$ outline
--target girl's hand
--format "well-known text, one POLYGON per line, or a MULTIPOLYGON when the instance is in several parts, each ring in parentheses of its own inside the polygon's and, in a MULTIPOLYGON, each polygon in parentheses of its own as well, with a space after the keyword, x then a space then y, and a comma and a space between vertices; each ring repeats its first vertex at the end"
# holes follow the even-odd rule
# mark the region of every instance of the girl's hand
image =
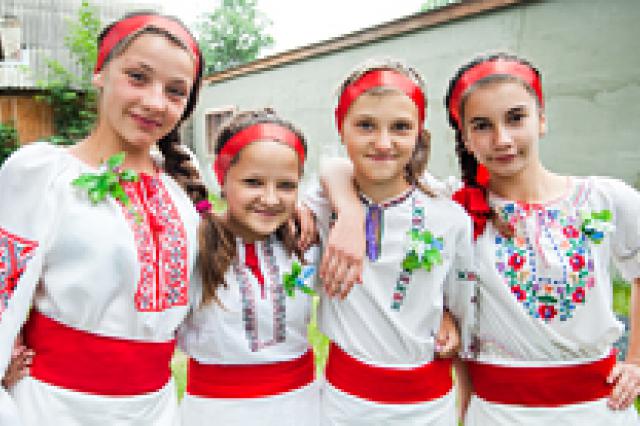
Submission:
POLYGON ((458 328, 454 317, 446 308, 443 312, 443 316, 440 327, 435 340, 435 347, 436 355, 441 358, 450 358, 457 352, 460 346, 460 337, 458 328))
POLYGON ((13 349, 10 363, 1 382, 3 387, 9 389, 15 385, 20 380, 29 374, 29 370, 35 354, 31 349, 29 349, 21 343, 21 339, 17 339, 13 349))
POLYGON ((362 282, 362 267, 365 248, 364 227, 362 215, 357 214, 342 214, 338 216, 333 227, 330 231, 321 263, 319 273, 324 285, 326 293, 330 296, 339 296, 342 300, 348 295, 354 284, 362 282))
POLYGON ((607 383, 611 384, 616 383, 608 402, 608 406, 614 410, 624 410, 630 406, 640 394, 640 365, 628 361, 626 362, 619 362, 616 364, 607 378, 607 383))
MULTIPOLYGON (((311 210, 303 204, 296 206, 295 215, 300 228, 299 247, 304 252, 319 240, 319 239, 315 217, 311 210)), ((295 223, 291 219, 289 225, 295 227, 295 223)))

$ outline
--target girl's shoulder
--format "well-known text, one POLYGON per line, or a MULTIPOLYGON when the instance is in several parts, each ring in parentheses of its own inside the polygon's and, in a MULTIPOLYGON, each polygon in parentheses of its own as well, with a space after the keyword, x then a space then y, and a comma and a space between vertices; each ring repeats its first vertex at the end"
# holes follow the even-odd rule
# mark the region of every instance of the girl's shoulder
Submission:
POLYGON ((629 207, 640 209, 640 192, 629 184, 620 179, 604 176, 589 176, 587 177, 578 177, 574 178, 575 182, 574 201, 576 205, 587 204, 603 208, 622 209, 629 207))
POLYGON ((9 184, 13 181, 23 187, 39 187, 44 190, 44 186, 48 184, 67 167, 70 155, 65 153, 64 148, 43 142, 34 142, 23 146, 13 153, 0 168, 0 181, 4 184, 9 184))

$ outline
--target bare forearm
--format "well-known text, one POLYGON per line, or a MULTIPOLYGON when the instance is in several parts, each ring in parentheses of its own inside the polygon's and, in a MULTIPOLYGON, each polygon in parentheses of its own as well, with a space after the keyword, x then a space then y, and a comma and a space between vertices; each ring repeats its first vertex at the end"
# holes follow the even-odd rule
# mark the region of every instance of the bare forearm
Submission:
POLYGON ((353 167, 350 161, 346 159, 336 157, 325 161, 321 164, 320 171, 320 181, 323 188, 338 215, 341 213, 361 213, 360 217, 364 217, 362 206, 358 199, 353 179, 353 167))

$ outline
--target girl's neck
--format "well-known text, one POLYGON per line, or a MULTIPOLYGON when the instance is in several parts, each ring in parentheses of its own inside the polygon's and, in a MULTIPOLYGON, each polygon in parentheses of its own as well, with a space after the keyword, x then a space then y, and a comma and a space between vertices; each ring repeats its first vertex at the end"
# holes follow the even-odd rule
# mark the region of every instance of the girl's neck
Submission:
POLYGON ((394 179, 393 181, 377 182, 360 178, 356 175, 354 178, 359 190, 368 198, 375 203, 378 204, 395 197, 407 191, 411 186, 402 175, 399 179, 394 179))
POLYGON ((150 147, 144 146, 139 147, 128 144, 119 137, 110 132, 104 130, 99 126, 91 132, 88 137, 77 144, 69 148, 70 152, 84 162, 94 167, 98 167, 112 156, 120 152, 125 152, 126 156, 122 167, 140 173, 144 173, 152 175, 156 173, 156 166, 150 154, 150 147))
POLYGON ((504 177, 492 175, 489 184, 490 191, 505 199, 527 203, 536 204, 534 203, 544 204, 561 197, 566 193, 568 186, 568 177, 550 172, 539 163, 531 167, 523 170, 519 174, 504 177))

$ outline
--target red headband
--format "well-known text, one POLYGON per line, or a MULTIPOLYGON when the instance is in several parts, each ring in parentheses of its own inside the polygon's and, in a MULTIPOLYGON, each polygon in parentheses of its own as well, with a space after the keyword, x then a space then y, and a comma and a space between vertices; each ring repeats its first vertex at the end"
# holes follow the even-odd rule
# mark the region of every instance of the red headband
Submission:
POLYGON ((136 15, 116 22, 108 31, 99 46, 98 54, 94 72, 100 72, 105 60, 114 47, 123 39, 133 33, 138 31, 143 28, 151 26, 164 30, 181 40, 191 51, 195 57, 195 74, 199 71, 200 53, 197 43, 188 31, 178 22, 170 18, 159 15, 136 15))
POLYGON ((219 183, 222 187, 224 179, 233 159, 244 147, 253 142, 263 140, 274 140, 286 144, 296 151, 299 158, 300 164, 304 163, 305 155, 305 150, 302 142, 298 136, 291 130, 278 124, 272 123, 258 123, 248 127, 235 134, 223 147, 217 156, 214 165, 214 169, 219 183))
POLYGON ((366 73, 357 80, 346 87, 342 93, 339 99, 338 105, 335 110, 336 123, 339 131, 341 131, 343 120, 350 106, 359 96, 373 87, 390 86, 398 89, 411 98, 418 109, 419 119, 421 129, 425 116, 425 99, 424 94, 419 86, 414 83, 411 79, 398 71, 386 69, 376 69, 366 73))
POLYGON ((468 69, 460 76, 456 82, 449 101, 448 107, 450 112, 460 129, 462 128, 460 118, 460 114, 459 110, 461 98, 468 88, 472 86, 480 80, 492 75, 508 75, 516 77, 522 80, 535 91, 540 105, 543 106, 543 99, 541 83, 539 74, 530 66, 517 61, 500 58, 499 58, 480 63, 468 69))

